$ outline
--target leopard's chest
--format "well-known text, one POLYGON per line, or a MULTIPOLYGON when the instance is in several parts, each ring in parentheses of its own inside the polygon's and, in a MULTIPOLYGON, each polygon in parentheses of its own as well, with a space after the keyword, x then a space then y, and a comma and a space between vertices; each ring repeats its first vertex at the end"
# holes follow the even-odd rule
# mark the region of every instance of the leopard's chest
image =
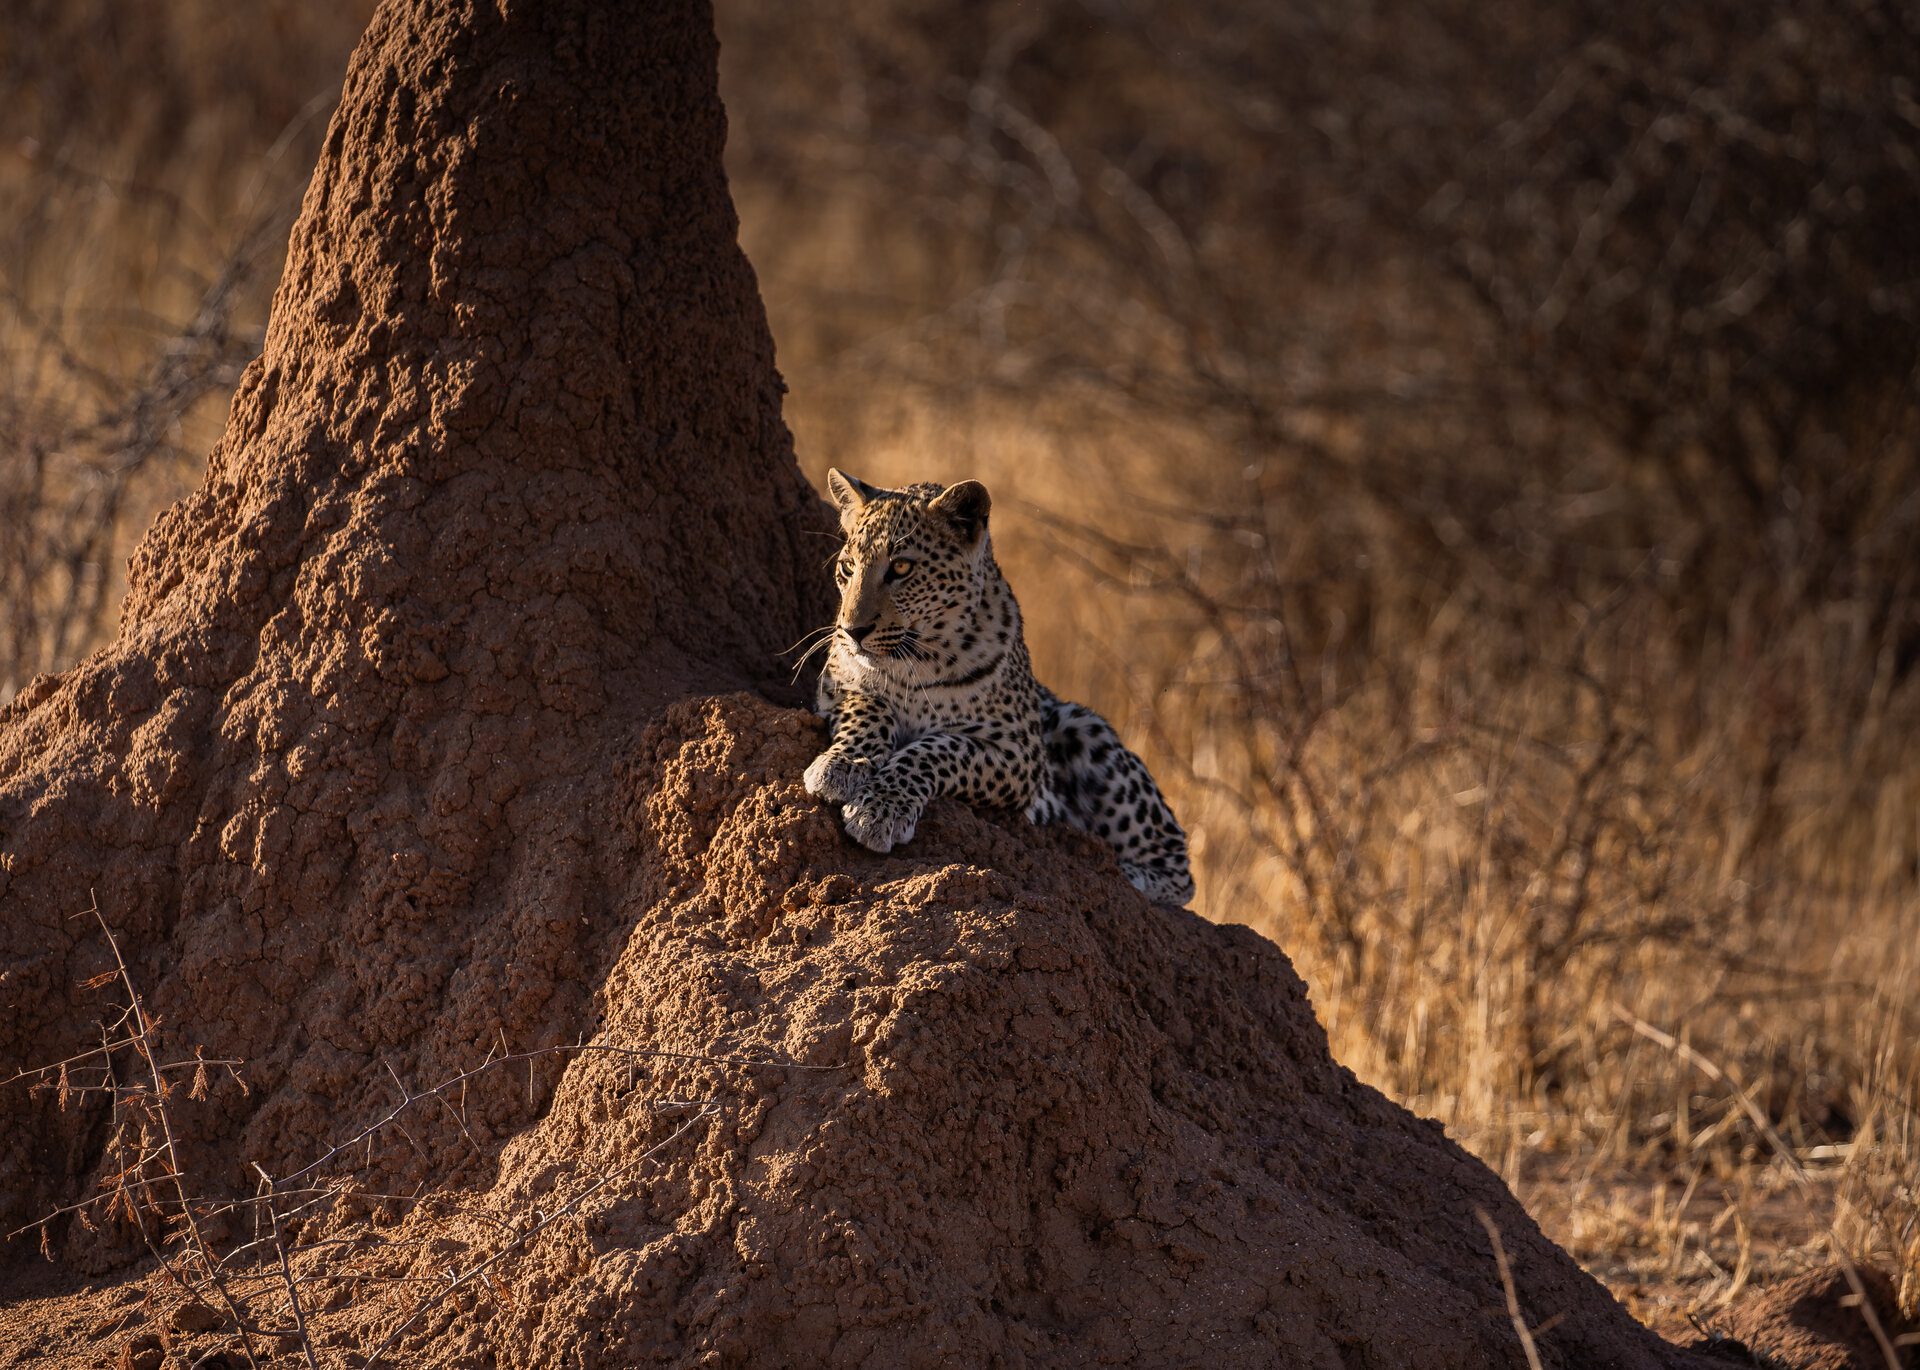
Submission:
POLYGON ((997 673, 993 677, 961 689, 889 682, 883 693, 894 721, 893 745, 900 748, 924 736, 946 734, 975 737, 1013 751, 1024 750, 1029 739, 1038 744, 1038 712, 1036 692, 1030 678, 1009 673, 997 673))
POLYGON ((904 691, 892 700, 898 723, 896 745, 904 745, 922 736, 943 733, 970 733, 1009 717, 1011 711, 1005 690, 960 692, 930 691, 904 691))

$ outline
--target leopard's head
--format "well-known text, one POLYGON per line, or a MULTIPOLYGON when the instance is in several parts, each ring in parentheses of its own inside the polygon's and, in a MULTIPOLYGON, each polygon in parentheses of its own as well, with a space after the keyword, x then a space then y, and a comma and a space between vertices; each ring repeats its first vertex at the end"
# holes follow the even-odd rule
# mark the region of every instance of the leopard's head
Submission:
POLYGON ((916 484, 895 491, 868 485, 836 469, 828 472, 828 486, 838 507, 845 540, 834 569, 841 596, 835 632, 848 651, 865 663, 907 668, 916 663, 949 665, 972 645, 972 627, 992 565, 987 526, 991 500, 984 485, 970 479, 951 486, 916 484))

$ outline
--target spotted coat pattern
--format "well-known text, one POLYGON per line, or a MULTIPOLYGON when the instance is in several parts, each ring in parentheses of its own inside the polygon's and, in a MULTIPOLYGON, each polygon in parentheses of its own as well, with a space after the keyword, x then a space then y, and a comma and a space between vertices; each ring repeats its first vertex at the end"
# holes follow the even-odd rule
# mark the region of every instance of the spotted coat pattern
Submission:
POLYGON ((881 490, 833 470, 828 477, 846 539, 835 566, 842 599, 819 683, 816 706, 831 727, 832 741, 804 773, 808 792, 841 806, 846 831, 864 846, 883 853, 910 840, 925 806, 936 794, 1021 811, 1034 823, 1066 821, 1109 842, 1129 880, 1155 900, 1184 905, 1193 895, 1185 835, 1143 763, 1097 713, 1056 696, 1033 679, 1018 604, 994 559, 987 527, 990 497, 978 482, 881 490))

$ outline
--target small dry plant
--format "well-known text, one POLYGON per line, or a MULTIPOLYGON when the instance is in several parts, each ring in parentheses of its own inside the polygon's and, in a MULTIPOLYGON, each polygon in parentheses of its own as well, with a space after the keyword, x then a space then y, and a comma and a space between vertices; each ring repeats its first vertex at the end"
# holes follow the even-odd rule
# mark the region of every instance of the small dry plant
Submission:
POLYGON ((411 1194, 378 1193, 354 1182, 355 1157, 372 1162, 374 1142, 391 1131, 406 1137, 405 1118, 416 1108, 448 1113, 477 1154, 486 1154, 466 1123, 466 1087, 492 1071, 581 1058, 606 1060, 632 1083, 649 1062, 674 1061, 725 1067, 830 1070, 836 1067, 731 1058, 588 1041, 523 1051, 497 1050, 479 1064, 426 1089, 412 1090, 389 1066, 397 1102, 298 1169, 278 1176, 253 1163, 258 1185, 252 1194, 211 1194, 184 1163, 176 1126, 182 1105, 206 1100, 223 1083, 246 1093, 241 1061, 168 1051, 162 1024, 148 1012, 116 939, 96 905, 92 909, 114 961, 85 986, 117 986, 125 1003, 103 1025, 98 1047, 23 1072, 9 1081, 55 1097, 62 1109, 104 1100, 112 1114, 97 1193, 46 1214, 10 1237, 38 1237, 43 1253, 54 1259, 53 1233, 68 1219, 90 1232, 118 1226, 142 1242, 164 1282, 204 1310, 173 1325, 221 1333, 250 1367, 293 1353, 317 1370, 328 1347, 318 1325, 348 1303, 336 1291, 373 1289, 396 1295, 376 1343, 364 1347, 365 1331, 334 1337, 361 1368, 391 1362, 408 1333, 453 1301, 471 1293, 516 1303, 503 1268, 536 1237, 611 1189, 634 1182, 723 1110, 719 1098, 646 1097, 640 1103, 659 1139, 592 1172, 564 1177, 537 1205, 502 1217, 482 1215, 492 1234, 484 1240, 447 1240, 444 1222, 397 1235, 356 1216, 372 1212, 450 1216, 468 1212, 451 1195, 425 1188, 411 1194))

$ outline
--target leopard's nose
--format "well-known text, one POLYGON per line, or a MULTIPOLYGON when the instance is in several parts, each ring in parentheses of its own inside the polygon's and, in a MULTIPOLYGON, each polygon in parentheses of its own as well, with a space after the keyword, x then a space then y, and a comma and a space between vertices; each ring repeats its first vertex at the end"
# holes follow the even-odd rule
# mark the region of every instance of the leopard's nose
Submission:
POLYGON ((869 635, 875 626, 874 622, 863 625, 855 626, 848 626, 843 630, 857 647, 869 635))

